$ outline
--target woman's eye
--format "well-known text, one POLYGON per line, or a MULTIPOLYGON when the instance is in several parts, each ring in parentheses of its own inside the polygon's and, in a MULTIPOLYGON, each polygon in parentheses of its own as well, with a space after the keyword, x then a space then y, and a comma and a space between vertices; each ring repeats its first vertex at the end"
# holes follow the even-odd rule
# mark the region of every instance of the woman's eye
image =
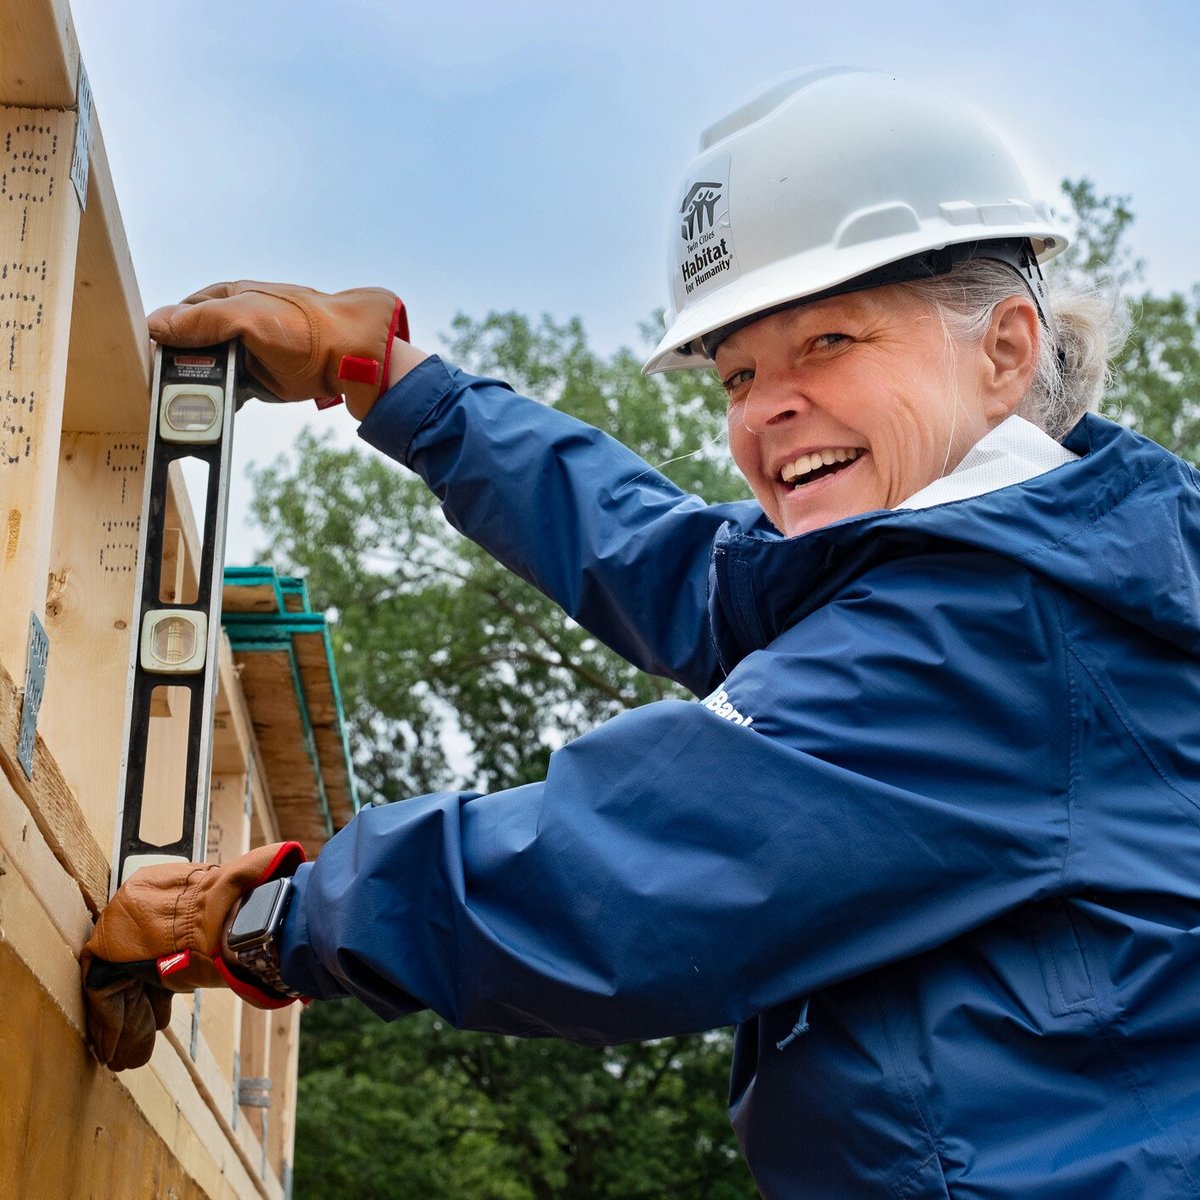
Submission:
POLYGON ((842 333, 832 332, 820 335, 814 338, 814 344, 827 348, 850 340, 849 335, 842 333))
POLYGON ((747 369, 743 369, 732 373, 721 381, 724 389, 728 395, 732 396, 734 392, 746 382, 753 378, 753 372, 747 369))

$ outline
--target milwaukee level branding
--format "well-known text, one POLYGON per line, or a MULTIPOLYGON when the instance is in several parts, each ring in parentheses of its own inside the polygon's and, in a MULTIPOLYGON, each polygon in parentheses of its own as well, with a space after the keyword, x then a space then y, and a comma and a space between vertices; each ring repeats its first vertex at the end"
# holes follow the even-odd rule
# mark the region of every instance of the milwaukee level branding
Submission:
POLYGON ((175 378, 191 380, 215 380, 220 378, 221 368, 217 358, 211 355, 199 354, 182 354, 177 352, 170 355, 175 378))

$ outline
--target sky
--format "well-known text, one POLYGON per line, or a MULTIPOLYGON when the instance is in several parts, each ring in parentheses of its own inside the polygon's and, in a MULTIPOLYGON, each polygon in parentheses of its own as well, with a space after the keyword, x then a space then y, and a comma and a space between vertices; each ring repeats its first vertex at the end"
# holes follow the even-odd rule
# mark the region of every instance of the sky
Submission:
MULTIPOLYGON (((1200 192, 1200 4, 1190 0, 1101 0, 983 5, 842 0, 836 4, 789 2, 494 0, 325 0, 72 0, 72 9, 144 302, 148 311, 218 279, 252 278, 296 282, 331 291, 362 285, 385 285, 406 299, 415 344, 438 351, 457 311, 478 318, 495 309, 582 319, 597 349, 643 345, 638 327, 667 299, 666 245, 674 201, 701 130, 780 76, 829 63, 879 68, 933 86, 985 114, 1003 134, 1039 193, 1055 201, 1060 179, 1090 177, 1100 192, 1128 195, 1136 216, 1131 239, 1153 291, 1186 290, 1200 279, 1200 238, 1187 222, 1200 192)), ((245 467, 283 454, 305 423, 352 442, 354 423, 342 409, 319 413, 307 406, 247 406, 238 417, 227 560, 248 564, 264 538, 247 526, 245 467)))

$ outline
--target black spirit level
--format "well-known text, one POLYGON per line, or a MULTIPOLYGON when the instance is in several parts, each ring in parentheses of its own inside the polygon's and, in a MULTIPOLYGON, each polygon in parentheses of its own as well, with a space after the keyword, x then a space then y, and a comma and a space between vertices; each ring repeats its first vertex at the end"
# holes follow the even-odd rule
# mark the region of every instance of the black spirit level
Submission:
POLYGON ((114 892, 135 869, 156 863, 203 861, 206 849, 214 708, 217 689, 223 565, 235 410, 248 394, 262 394, 262 389, 239 382, 240 345, 233 342, 200 349, 156 348, 133 616, 124 752, 121 771, 110 891, 114 892), (194 602, 179 602, 172 580, 163 580, 169 468, 187 457, 207 464, 207 488, 194 602), (165 686, 189 692, 184 794, 180 797, 146 792, 147 760, 155 689, 165 686), (176 810, 182 799, 182 834, 160 845, 142 835, 144 807, 150 804, 176 810))

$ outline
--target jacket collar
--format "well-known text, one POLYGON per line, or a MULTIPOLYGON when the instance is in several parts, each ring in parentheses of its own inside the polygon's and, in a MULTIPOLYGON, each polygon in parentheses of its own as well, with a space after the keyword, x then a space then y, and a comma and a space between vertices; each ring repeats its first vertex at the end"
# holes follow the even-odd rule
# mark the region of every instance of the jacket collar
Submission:
POLYGON ((1200 477, 1193 468, 1142 436, 1089 413, 1063 438, 1063 446, 1078 458, 1022 482, 927 508, 879 511, 856 516, 794 538, 783 538, 762 520, 747 531, 728 524, 718 533, 713 552, 710 621, 723 669, 727 672, 748 653, 765 646, 876 563, 939 549, 982 550, 1014 560, 1159 635, 1200 654, 1200 569, 1194 549, 1200 524, 1200 477))
POLYGON ((1024 482, 1046 471, 1075 460, 1080 456, 1056 441, 1034 424, 1016 415, 1011 415, 991 430, 972 447, 952 471, 922 489, 897 507, 903 509, 916 509, 968 498, 1024 482))

